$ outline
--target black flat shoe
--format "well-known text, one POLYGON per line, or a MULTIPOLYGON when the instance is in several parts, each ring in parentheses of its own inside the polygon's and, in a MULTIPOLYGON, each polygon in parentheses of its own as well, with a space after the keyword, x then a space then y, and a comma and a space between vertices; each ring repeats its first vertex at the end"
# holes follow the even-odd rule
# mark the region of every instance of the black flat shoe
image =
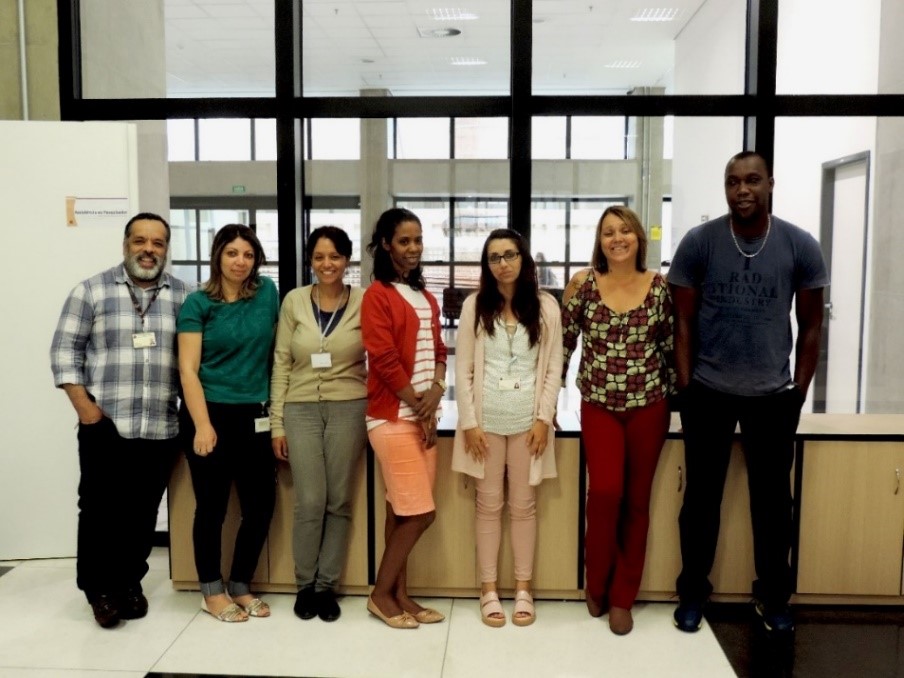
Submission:
POLYGON ((317 614, 322 621, 331 622, 337 620, 341 614, 341 610, 336 601, 335 593, 331 590, 324 590, 316 593, 317 609, 317 614))
POLYGON ((107 629, 117 626, 121 618, 119 610, 114 597, 108 594, 98 594, 89 602, 92 608, 95 620, 100 627, 107 629))
POLYGON ((300 618, 304 620, 309 620, 318 615, 318 609, 316 596, 313 584, 298 591, 294 608, 294 613, 300 618))
POLYGON ((134 588, 130 588, 118 601, 120 619, 132 620, 145 617, 148 611, 148 601, 140 589, 134 588))

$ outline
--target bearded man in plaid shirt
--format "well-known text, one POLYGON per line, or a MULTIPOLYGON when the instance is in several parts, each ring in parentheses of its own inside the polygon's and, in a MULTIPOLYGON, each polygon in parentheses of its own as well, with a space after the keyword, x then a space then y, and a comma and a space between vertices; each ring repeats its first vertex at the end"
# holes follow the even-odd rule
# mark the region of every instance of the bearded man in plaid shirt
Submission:
POLYGON ((148 604, 141 587, 156 528, 157 511, 176 456, 178 374, 175 327, 177 316, 188 291, 184 283, 165 272, 171 227, 157 214, 139 213, 126 224, 123 243, 123 262, 78 284, 65 302, 52 342, 51 359, 55 385, 64 390, 77 414, 80 471, 77 561, 77 584, 87 597, 99 626, 111 629, 123 619, 136 619, 146 615, 148 604))

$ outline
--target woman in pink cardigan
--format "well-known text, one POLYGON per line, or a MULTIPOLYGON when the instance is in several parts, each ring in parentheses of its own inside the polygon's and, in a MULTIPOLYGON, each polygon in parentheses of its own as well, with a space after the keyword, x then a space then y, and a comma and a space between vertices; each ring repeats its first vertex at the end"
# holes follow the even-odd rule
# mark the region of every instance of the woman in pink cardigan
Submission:
POLYGON ((385 211, 378 220, 368 250, 374 257, 374 281, 364 294, 361 313, 363 343, 368 356, 366 420, 369 440, 379 462, 387 493, 385 548, 367 609, 392 628, 407 629, 444 620, 442 613, 421 606, 408 596, 406 582, 407 558, 418 540, 435 518, 433 494, 436 466, 437 411, 445 389, 446 349, 441 336, 438 303, 426 289, 420 262, 423 251, 422 228, 418 217, 406 209, 395 208, 385 211))
POLYGON ((458 422, 453 451, 452 469, 476 477, 477 507, 476 519, 477 551, 481 578, 480 610, 483 623, 497 628, 507 621, 497 593, 497 564, 501 535, 504 482, 508 475, 508 500, 516 584, 515 604, 511 622, 523 627, 535 622, 536 615, 531 592, 531 583, 537 530, 535 487, 545 478, 556 477, 553 424, 563 362, 562 335, 559 305, 550 294, 538 291, 536 265, 522 236, 512 229, 497 229, 489 235, 482 252, 479 291, 465 299, 460 319, 456 351, 456 398, 458 406, 458 422))

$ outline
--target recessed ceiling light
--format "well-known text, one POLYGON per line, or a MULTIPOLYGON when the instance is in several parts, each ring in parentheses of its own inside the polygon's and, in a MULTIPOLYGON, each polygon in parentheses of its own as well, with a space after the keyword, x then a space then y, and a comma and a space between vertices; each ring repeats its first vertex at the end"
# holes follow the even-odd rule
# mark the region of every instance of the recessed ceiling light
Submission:
POLYGON ((635 60, 617 60, 609 63, 605 65, 605 68, 616 69, 632 69, 639 68, 642 62, 635 60))
POLYGON ((439 21, 471 20, 475 20, 479 18, 477 14, 466 9, 458 8, 432 8, 425 11, 432 19, 439 21))
POLYGON ((452 37, 460 35, 462 31, 460 29, 448 27, 450 28, 427 29, 418 28, 419 37, 430 38, 437 38, 452 37))
POLYGON ((679 15, 681 10, 677 8, 647 8, 636 11, 630 20, 637 22, 667 22, 675 20, 679 15))
POLYGON ((452 65, 459 66, 479 66, 488 64, 485 60, 477 57, 451 57, 450 60, 452 65))

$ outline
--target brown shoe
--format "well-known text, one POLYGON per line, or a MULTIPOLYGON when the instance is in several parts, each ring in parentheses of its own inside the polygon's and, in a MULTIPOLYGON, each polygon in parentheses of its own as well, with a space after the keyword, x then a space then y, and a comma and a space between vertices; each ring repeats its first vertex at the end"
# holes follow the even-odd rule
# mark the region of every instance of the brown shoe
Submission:
POLYGON ((586 606, 591 617, 598 618, 602 616, 606 611, 606 606, 605 601, 598 601, 590 595, 588 590, 585 588, 584 593, 586 606))
POLYGON ((630 610, 618 607, 611 607, 609 611, 609 626, 611 631, 617 635, 625 635, 631 632, 633 628, 633 618, 630 610))
POLYGON ((99 626, 106 629, 112 628, 118 625, 121 618, 119 609, 114 596, 107 594, 97 594, 89 601, 96 621, 99 626))

